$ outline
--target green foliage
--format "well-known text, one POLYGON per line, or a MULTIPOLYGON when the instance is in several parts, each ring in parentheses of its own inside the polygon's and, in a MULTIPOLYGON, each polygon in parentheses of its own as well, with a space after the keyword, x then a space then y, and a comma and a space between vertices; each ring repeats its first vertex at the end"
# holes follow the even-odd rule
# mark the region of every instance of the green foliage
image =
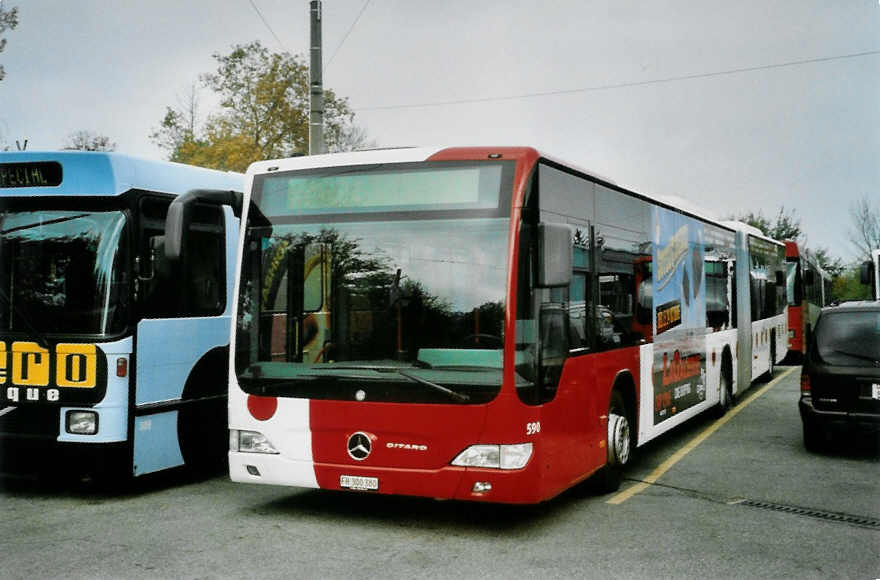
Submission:
POLYGON ((822 269, 834 278, 842 275, 846 267, 841 258, 832 256, 826 248, 819 248, 818 249, 811 251, 811 255, 822 269))
POLYGON ((836 302, 842 302, 852 300, 865 300, 870 299, 871 293, 870 287, 861 283, 859 266, 848 268, 833 280, 832 295, 832 299, 836 302))
MULTIPOLYGON (((6 10, 0 2, 0 36, 7 31, 15 29, 18 24, 18 8, 14 7, 6 10)), ((7 39, 0 37, 0 53, 4 50, 7 43, 7 39)), ((3 80, 5 73, 4 67, 0 64, 0 80, 3 80)))
MULTIPOLYGON (((308 153, 310 87, 308 67, 301 56, 271 52, 257 41, 244 45, 234 45, 230 54, 213 54, 218 64, 217 71, 200 76, 201 84, 215 93, 220 99, 220 110, 210 115, 202 126, 197 121, 197 100, 194 93, 185 106, 178 108, 167 107, 161 126, 151 136, 154 142, 169 152, 170 160, 226 170, 244 171, 254 161, 308 153)), ((324 92, 324 127, 325 141, 330 151, 349 150, 367 145, 364 132, 353 124, 354 114, 345 98, 338 98, 331 89, 324 92)))
POLYGON ((795 218, 793 209, 790 214, 786 212, 784 206, 781 206, 774 222, 764 216, 760 211, 756 213, 750 212, 742 216, 736 217, 734 219, 741 221, 759 229, 766 235, 771 238, 781 241, 790 240, 797 240, 802 234, 800 223, 800 219, 795 218))

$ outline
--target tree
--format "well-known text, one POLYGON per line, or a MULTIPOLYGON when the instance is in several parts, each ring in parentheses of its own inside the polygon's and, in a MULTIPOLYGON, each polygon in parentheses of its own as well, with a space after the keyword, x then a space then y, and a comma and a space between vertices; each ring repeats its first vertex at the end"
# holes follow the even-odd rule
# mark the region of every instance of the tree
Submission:
POLYGON ((840 275, 834 278, 832 289, 832 297, 835 302, 842 302, 852 300, 865 300, 870 298, 871 290, 869 286, 861 283, 859 268, 858 266, 852 266, 843 270, 840 275))
POLYGON ((842 275, 846 269, 846 267, 841 258, 832 256, 828 250, 824 248, 819 248, 810 252, 818 265, 834 279, 842 275))
POLYGON ((787 240, 797 240, 803 233, 800 226, 800 220, 794 217, 795 212, 793 209, 790 214, 786 212, 784 206, 781 206, 774 223, 772 222, 759 211, 758 213, 751 212, 740 217, 732 218, 748 224, 759 229, 766 235, 771 238, 782 241, 787 240))
POLYGON ((849 236, 851 241, 857 248, 860 260, 870 260, 871 250, 880 249, 880 202, 870 200, 866 194, 851 206, 850 212, 854 227, 849 236))
MULTIPOLYGON (((220 99, 220 111, 210 114, 201 126, 197 120, 197 100, 193 94, 185 106, 176 108, 168 107, 160 128, 151 134, 152 140, 170 153, 170 160, 229 170, 243 171, 253 161, 308 153, 309 95, 309 71, 303 57, 271 52, 257 41, 244 45, 234 45, 230 54, 213 54, 218 64, 217 71, 200 76, 201 84, 216 93, 220 99)), ((350 150, 368 145, 364 130, 353 124, 354 116, 346 98, 338 98, 331 89, 324 92, 324 127, 325 141, 330 151, 350 150)))
MULTIPOLYGON (((9 9, 4 8, 2 1, 0 1, 0 53, 4 50, 7 42, 6 38, 2 38, 2 34, 9 30, 15 29, 18 24, 18 8, 16 7, 9 9)), ((5 68, 0 64, 0 81, 5 77, 5 68)))
POLYGON ((85 130, 79 130, 69 135, 66 144, 61 148, 65 150, 98 151, 115 151, 117 144, 110 141, 109 137, 85 130))
POLYGON ((178 95, 178 108, 167 107, 165 116, 161 124, 161 128, 151 133, 151 139, 161 148, 173 152, 183 143, 194 141, 198 123, 198 117, 199 99, 196 84, 190 86, 190 91, 183 101, 178 95))

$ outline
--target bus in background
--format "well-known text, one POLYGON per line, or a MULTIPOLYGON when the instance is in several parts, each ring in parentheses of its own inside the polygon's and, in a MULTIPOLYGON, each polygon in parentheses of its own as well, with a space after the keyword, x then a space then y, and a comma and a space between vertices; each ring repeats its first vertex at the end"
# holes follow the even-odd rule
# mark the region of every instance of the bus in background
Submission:
POLYGON ((739 316, 737 348, 751 354, 751 368, 749 373, 748 365, 741 365, 738 370, 740 383, 747 386, 755 377, 772 378, 775 366, 787 355, 788 319, 787 292, 785 276, 785 243, 768 238, 760 229, 739 222, 725 221, 724 224, 738 232, 737 246, 738 266, 736 273, 736 289, 737 311, 739 316), (743 300, 749 300, 749 306, 744 305, 743 300), (751 324, 744 324, 742 320, 748 320, 751 324))
POLYGON ((880 300, 880 249, 871 250, 871 260, 864 262, 861 266, 861 283, 871 286, 871 295, 874 300, 880 300))
POLYGON ((788 354, 786 358, 793 363, 800 364, 806 350, 809 338, 820 311, 830 300, 830 296, 826 293, 830 283, 830 277, 816 262, 806 249, 801 249, 795 241, 785 241, 786 261, 786 279, 788 303, 788 354))
POLYGON ((6 475, 38 475, 50 472, 81 478, 124 479, 186 464, 198 467, 221 467, 226 453, 226 386, 235 256, 239 225, 235 199, 242 186, 242 175, 108 153, 66 152, 0 152, 0 471, 6 475), (173 231, 176 244, 166 244, 166 216, 171 224, 189 223, 185 232, 173 231))
POLYGON ((628 190, 525 147, 390 150, 314 156, 254 163, 246 175, 229 393, 230 474, 233 481, 511 503, 537 503, 592 476, 604 489, 615 490, 634 449, 706 410, 727 409, 756 376, 770 373, 785 351, 787 328, 783 245, 741 225, 727 226, 672 205, 628 190))

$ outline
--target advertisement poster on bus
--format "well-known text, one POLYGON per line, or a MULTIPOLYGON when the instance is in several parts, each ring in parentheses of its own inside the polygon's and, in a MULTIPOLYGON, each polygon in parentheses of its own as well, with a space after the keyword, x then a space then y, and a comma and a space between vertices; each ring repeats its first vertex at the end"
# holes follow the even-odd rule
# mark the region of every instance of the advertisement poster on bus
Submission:
POLYGON ((706 377, 705 358, 706 312, 704 257, 704 225, 699 221, 656 205, 652 210, 653 246, 653 287, 654 361, 653 371, 654 399, 654 421, 655 425, 705 400, 706 396, 706 377))

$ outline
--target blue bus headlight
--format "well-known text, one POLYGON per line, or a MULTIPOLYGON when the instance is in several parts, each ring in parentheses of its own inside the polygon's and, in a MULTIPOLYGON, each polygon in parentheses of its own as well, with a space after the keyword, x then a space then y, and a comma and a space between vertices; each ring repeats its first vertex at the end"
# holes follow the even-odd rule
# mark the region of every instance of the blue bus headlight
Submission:
POLYGON ((478 467, 511 470, 524 468, 532 455, 533 447, 532 443, 523 443, 508 445, 487 445, 483 444, 473 445, 464 450, 452 461, 452 465, 470 467, 478 467))
POLYGON ((266 436, 258 432, 243 430, 230 430, 230 450, 236 452, 252 453, 275 454, 280 454, 266 436))
POLYGON ((79 435, 93 435, 97 433, 98 429, 98 413, 94 411, 85 411, 74 410, 66 412, 66 432, 79 435))

